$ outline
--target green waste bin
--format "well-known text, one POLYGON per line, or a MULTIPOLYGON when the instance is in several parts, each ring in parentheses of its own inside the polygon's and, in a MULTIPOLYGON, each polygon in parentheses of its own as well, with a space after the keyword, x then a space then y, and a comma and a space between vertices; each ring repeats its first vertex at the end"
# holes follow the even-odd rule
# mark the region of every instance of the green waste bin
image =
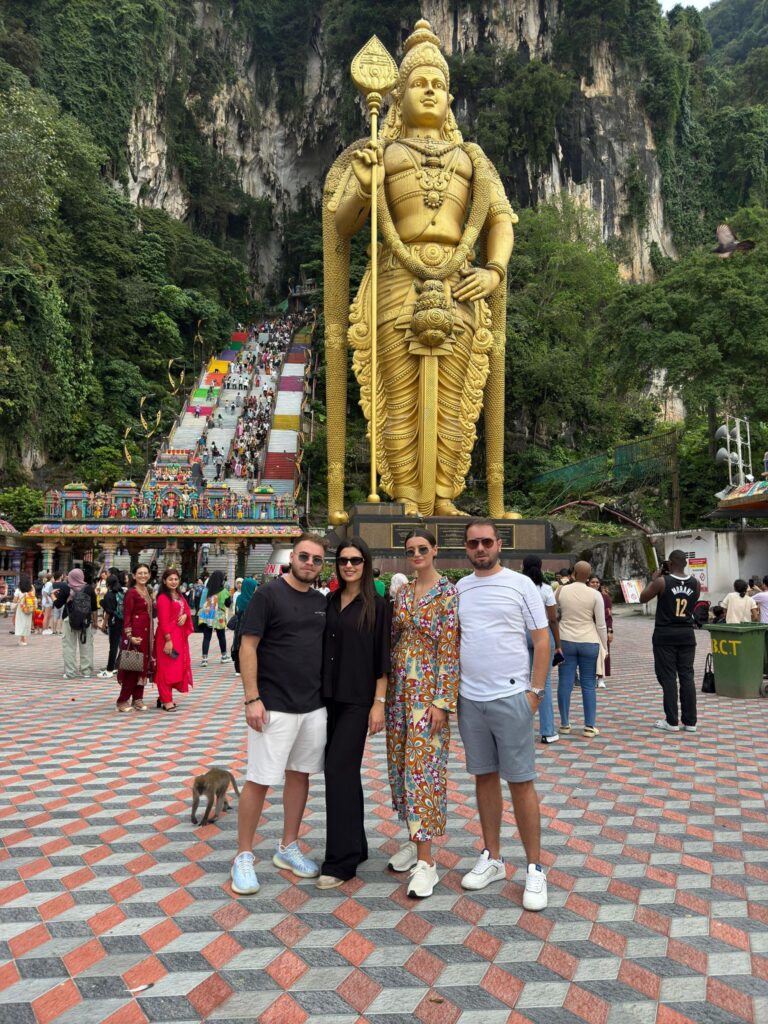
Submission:
POLYGON ((736 698, 757 698, 766 693, 763 679, 766 656, 766 636, 768 624, 754 623, 734 624, 710 624, 703 627, 710 633, 716 691, 718 695, 736 698))

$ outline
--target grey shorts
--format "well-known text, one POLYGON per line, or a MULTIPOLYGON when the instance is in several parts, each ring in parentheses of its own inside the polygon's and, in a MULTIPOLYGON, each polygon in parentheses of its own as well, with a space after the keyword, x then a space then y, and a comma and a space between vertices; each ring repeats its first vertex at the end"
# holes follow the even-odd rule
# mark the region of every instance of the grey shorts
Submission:
POLYGON ((535 758, 534 717, 525 690, 513 695, 483 702, 474 701, 460 696, 458 703, 458 728, 465 749, 467 770, 472 775, 499 773, 504 780, 514 783, 530 781, 536 778, 535 758))

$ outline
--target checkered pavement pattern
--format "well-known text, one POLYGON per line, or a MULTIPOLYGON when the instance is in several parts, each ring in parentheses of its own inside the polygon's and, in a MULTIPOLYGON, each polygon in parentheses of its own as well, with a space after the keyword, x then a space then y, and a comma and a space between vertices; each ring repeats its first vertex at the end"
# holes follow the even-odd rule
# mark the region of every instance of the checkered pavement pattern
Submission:
MULTIPOLYGON (((190 824, 190 781, 211 764, 231 765, 238 778, 244 775, 244 732, 240 685, 230 665, 196 668, 196 684, 177 713, 116 714, 114 681, 62 679, 57 637, 33 637, 25 650, 3 629, 0 638, 0 677, 4 741, 0 752, 0 1024, 140 1024, 144 1022, 257 1021, 267 1024, 525 1024, 670 1024, 768 1021, 768 820, 763 782, 768 758, 768 702, 700 696, 699 734, 662 734, 651 726, 661 714, 661 692, 652 674, 651 621, 639 616, 617 618, 613 677, 598 695, 599 737, 586 741, 575 727, 571 737, 537 751, 550 908, 537 915, 521 910, 524 860, 511 810, 505 806, 502 841, 509 865, 507 882, 470 895, 459 886, 482 846, 472 787, 456 734, 451 755, 449 833, 436 847, 441 880, 432 898, 419 902, 405 896, 405 880, 386 871, 386 862, 405 837, 390 808, 382 737, 370 741, 364 767, 371 857, 355 879, 328 893, 273 867, 271 857, 282 820, 279 793, 269 802, 255 852, 262 889, 257 896, 235 899, 229 887, 229 867, 235 847, 236 812, 202 829, 190 824)), ((324 827, 322 779, 314 779, 302 839, 307 850, 322 858, 324 827)), ((700 634, 697 671, 700 677, 708 638, 700 634)), ((580 702, 575 694, 572 723, 579 726, 580 702)), ((97 666, 107 652, 98 638, 97 666)))

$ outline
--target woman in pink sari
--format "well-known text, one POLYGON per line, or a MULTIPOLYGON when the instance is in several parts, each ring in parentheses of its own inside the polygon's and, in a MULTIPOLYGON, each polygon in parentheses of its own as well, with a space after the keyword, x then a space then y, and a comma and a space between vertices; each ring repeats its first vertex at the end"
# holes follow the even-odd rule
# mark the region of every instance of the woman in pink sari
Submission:
POLYGON ((190 608, 180 590, 180 576, 178 570, 169 567, 163 573, 157 599, 157 631, 155 639, 155 653, 156 667, 154 679, 158 689, 157 707, 169 712, 177 711, 177 705, 173 699, 173 689, 186 694, 193 686, 188 637, 194 630, 190 608))

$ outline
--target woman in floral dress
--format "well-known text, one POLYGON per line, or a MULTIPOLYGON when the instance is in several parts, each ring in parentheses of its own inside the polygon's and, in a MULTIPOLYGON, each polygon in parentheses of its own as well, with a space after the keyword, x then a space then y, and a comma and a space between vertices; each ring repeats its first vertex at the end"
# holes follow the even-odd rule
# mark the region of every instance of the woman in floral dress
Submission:
POLYGON ((406 537, 405 552, 416 578, 400 589, 394 606, 392 632, 392 669, 387 697, 386 718, 388 771, 394 808, 408 827, 409 841, 391 859, 388 866, 397 872, 412 869, 407 894, 423 898, 431 895, 438 877, 431 849, 432 837, 444 834, 446 825, 446 769, 450 738, 449 715, 455 712, 459 679, 458 595, 452 583, 435 569, 436 539, 427 529, 416 528, 406 537))

